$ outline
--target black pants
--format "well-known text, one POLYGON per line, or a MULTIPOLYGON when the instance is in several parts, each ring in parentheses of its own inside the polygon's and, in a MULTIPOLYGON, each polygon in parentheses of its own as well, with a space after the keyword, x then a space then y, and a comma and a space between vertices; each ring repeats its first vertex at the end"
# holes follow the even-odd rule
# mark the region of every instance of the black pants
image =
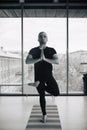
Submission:
POLYGON ((48 76, 46 76, 44 80, 41 80, 39 86, 38 84, 37 90, 40 96, 40 104, 43 116, 44 115, 46 115, 46 104, 45 95, 45 91, 49 93, 54 96, 58 96, 59 94, 59 90, 58 85, 56 81, 52 75, 48 76))

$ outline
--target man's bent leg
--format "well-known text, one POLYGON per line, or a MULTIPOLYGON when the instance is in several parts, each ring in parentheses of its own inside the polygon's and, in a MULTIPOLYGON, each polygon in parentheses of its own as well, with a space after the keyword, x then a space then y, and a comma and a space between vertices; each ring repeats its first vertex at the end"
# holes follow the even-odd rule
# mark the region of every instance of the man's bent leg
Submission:
POLYGON ((60 94, 57 82, 56 81, 52 75, 51 75, 48 77, 47 78, 46 82, 47 86, 45 86, 45 91, 46 91, 52 95, 54 96, 58 96, 60 94))

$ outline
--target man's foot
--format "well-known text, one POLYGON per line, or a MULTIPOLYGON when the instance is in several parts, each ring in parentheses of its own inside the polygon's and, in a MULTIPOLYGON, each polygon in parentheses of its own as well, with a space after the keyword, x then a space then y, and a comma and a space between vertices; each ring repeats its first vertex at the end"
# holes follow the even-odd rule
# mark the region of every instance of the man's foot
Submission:
POLYGON ((36 87, 38 87, 39 83, 39 81, 37 81, 33 83, 28 83, 28 85, 36 87))
POLYGON ((52 101, 55 105, 55 96, 52 96, 52 101))
POLYGON ((46 123, 47 119, 47 115, 43 115, 43 116, 41 120, 42 123, 46 123))

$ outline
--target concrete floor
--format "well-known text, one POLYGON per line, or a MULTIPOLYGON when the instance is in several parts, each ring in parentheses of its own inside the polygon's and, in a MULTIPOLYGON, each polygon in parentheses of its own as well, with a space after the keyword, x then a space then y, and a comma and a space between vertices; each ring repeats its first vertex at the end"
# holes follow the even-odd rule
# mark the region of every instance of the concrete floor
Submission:
MULTIPOLYGON (((29 117, 31 112, 32 106, 36 104, 39 104, 39 98, 37 97, 15 97, 10 96, 6 97, 6 96, 4 97, 0 97, 0 130, 25 130, 27 123, 29 117)), ((87 130, 87 97, 73 96, 66 97, 62 96, 58 97, 55 98, 55 99, 51 97, 46 97, 47 103, 48 104, 57 104, 60 118, 62 129, 63 130, 87 130)))

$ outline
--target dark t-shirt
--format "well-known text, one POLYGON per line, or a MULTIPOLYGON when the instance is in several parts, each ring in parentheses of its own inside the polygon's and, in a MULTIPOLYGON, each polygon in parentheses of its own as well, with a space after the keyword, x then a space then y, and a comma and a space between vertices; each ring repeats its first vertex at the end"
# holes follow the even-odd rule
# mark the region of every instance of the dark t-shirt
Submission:
MULTIPOLYGON (((52 64, 42 60, 43 61, 38 62, 34 64, 35 74, 35 81, 39 81, 38 80, 40 81, 45 79, 46 77, 47 76, 51 74, 52 72, 52 67, 53 69, 52 64)), ((46 58, 51 59, 52 59, 54 54, 56 54, 56 52, 54 48, 46 47, 44 50, 44 54, 46 58)), ((29 53, 30 54, 32 55, 33 59, 39 59, 41 55, 41 51, 39 47, 34 47, 36 48, 32 48, 29 53)))

